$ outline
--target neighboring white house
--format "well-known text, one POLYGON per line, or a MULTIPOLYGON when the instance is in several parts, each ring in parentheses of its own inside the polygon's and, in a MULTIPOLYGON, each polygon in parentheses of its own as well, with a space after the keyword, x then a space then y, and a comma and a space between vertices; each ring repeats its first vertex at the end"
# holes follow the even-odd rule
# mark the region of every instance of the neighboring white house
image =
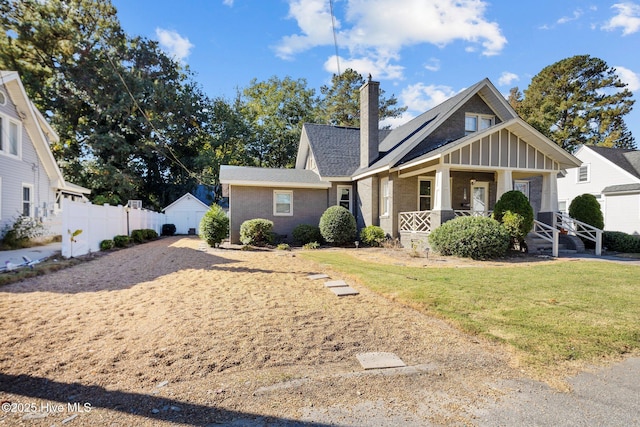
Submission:
POLYGON ((176 234, 199 234, 199 225, 202 218, 209 208, 207 205, 190 193, 187 193, 163 209, 163 211, 166 215, 166 223, 176 225, 176 234))
POLYGON ((28 98, 17 72, 7 71, 0 71, 0 231, 21 215, 39 219, 54 234, 61 234, 61 221, 59 216, 62 198, 84 199, 90 190, 65 181, 49 147, 49 142, 58 141, 58 136, 42 115, 28 98))
POLYGON ((586 193, 594 195, 600 203, 604 218, 604 230, 615 231, 620 231, 636 235, 640 234, 640 151, 636 150, 610 148, 591 146, 582 146, 573 154, 583 162, 581 167, 568 169, 565 176, 557 180, 559 205, 561 211, 567 212, 571 202, 575 197, 586 193))

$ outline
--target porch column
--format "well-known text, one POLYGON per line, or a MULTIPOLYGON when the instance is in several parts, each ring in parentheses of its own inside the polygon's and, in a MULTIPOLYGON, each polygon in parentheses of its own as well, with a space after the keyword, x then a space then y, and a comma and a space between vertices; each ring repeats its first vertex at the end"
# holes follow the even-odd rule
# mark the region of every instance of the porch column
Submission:
POLYGON ((513 190, 512 170, 498 170, 496 180, 497 178, 497 189, 496 200, 499 200, 502 195, 507 192, 513 190))
POLYGON ((449 166, 440 166, 436 169, 435 176, 435 195, 433 209, 435 211, 447 211, 452 210, 451 201, 450 176, 450 170, 449 166))
POLYGON ((540 211, 538 214, 538 220, 547 224, 553 225, 554 214, 558 211, 557 172, 552 172, 543 175, 542 183, 541 206, 540 211))

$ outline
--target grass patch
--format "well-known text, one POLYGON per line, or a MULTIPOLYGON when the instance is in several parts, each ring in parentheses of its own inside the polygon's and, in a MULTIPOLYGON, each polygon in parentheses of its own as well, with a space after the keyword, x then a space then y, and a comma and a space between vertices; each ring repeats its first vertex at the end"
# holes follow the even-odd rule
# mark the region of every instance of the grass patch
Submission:
POLYGON ((329 266, 336 270, 355 277, 372 290, 430 314, 446 319, 465 331, 485 336, 511 345, 525 364, 537 370, 548 368, 563 362, 574 361, 591 363, 601 358, 618 356, 640 350, 640 285, 638 281, 639 267, 603 262, 552 262, 531 266, 500 266, 457 268, 416 268, 365 262, 339 252, 317 251, 302 253, 304 257, 329 266))
POLYGON ((29 278, 48 274, 60 270, 79 264, 90 258, 85 257, 65 259, 52 257, 38 264, 34 265, 33 268, 21 267, 13 271, 5 272, 0 272, 0 286, 1 286, 16 282, 29 278))

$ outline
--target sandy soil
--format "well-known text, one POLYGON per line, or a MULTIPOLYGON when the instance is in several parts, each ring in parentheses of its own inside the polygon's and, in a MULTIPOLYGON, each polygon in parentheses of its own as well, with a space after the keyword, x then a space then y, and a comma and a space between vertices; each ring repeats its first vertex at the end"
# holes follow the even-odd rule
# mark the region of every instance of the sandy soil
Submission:
MULTIPOLYGON (((350 282, 360 295, 338 298, 319 282, 306 278, 311 273, 329 273, 334 280, 342 277, 291 252, 204 249, 196 238, 174 237, 159 240, 109 254, 66 270, 0 288, 0 320, 4 330, 0 337, 0 425, 56 426, 271 425, 468 425, 474 422, 472 407, 495 401, 502 392, 490 385, 498 379, 517 378, 523 374, 511 367, 512 360, 501 347, 466 335, 440 321, 376 295, 359 284, 350 282), (365 372, 355 358, 359 352, 394 352, 410 367, 365 372)), ((388 262, 400 262, 394 252, 359 251, 360 255, 388 262)), ((446 262, 436 258, 414 259, 404 256, 404 263, 446 262)))

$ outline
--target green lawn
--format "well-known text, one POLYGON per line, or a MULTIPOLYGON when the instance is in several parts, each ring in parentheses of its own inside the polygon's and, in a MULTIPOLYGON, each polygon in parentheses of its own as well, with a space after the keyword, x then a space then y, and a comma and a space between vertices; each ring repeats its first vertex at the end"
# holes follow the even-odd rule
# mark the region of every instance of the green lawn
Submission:
POLYGON ((534 368, 544 368, 563 361, 579 361, 592 362, 602 357, 616 356, 640 349, 640 267, 602 262, 572 261, 551 261, 532 266, 523 266, 447 268, 415 268, 364 262, 340 252, 330 251, 309 251, 302 253, 305 257, 357 278, 370 289, 428 313, 447 319, 464 330, 507 343, 515 348, 525 363, 534 368))

